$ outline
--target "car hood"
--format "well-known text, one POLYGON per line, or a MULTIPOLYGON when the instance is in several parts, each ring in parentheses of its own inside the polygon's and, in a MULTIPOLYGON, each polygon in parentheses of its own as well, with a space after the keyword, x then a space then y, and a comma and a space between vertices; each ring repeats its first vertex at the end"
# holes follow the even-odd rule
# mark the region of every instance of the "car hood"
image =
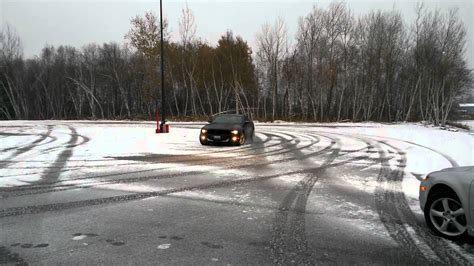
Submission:
POLYGON ((214 124, 210 124, 206 125, 203 127, 204 129, 213 130, 231 130, 233 129, 242 130, 242 125, 238 124, 217 123, 216 123, 214 124))
POLYGON ((440 171, 441 172, 465 172, 469 171, 470 172, 474 172, 474 166, 465 166, 461 167, 456 167, 446 168, 440 171))

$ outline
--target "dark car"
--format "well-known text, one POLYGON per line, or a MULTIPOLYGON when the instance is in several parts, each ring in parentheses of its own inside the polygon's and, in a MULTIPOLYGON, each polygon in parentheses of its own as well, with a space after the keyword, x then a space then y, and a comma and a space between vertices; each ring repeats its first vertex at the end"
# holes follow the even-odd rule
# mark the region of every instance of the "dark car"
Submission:
POLYGON ((241 145, 245 144, 247 140, 252 140, 254 133, 254 124, 249 118, 244 115, 236 114, 220 114, 215 116, 210 120, 208 124, 203 127, 200 132, 200 143, 203 145, 214 144, 223 143, 221 144, 241 145))

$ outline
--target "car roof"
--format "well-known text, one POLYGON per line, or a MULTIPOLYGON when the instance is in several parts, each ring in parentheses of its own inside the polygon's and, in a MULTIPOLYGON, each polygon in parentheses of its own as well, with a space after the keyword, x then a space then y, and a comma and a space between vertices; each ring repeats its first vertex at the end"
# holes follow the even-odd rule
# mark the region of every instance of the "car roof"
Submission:
POLYGON ((217 114, 213 116, 238 116, 242 117, 245 115, 241 114, 217 114))

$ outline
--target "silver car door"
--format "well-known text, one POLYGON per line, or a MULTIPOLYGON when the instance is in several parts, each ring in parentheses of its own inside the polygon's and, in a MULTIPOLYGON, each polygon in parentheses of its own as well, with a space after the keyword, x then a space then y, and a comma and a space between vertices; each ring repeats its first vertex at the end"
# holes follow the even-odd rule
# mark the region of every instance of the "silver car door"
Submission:
POLYGON ((468 213, 469 217, 470 215, 471 227, 473 223, 474 224, 473 218, 474 220, 474 180, 472 181, 471 181, 469 193, 469 215, 468 213))

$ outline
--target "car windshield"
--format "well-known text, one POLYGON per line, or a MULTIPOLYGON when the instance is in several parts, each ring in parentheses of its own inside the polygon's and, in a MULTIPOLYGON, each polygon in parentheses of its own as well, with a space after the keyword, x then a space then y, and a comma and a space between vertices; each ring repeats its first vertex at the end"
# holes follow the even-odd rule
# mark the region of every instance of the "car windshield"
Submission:
POLYGON ((212 123, 241 123, 243 120, 242 116, 230 115, 218 115, 220 116, 216 116, 212 121, 212 123))

